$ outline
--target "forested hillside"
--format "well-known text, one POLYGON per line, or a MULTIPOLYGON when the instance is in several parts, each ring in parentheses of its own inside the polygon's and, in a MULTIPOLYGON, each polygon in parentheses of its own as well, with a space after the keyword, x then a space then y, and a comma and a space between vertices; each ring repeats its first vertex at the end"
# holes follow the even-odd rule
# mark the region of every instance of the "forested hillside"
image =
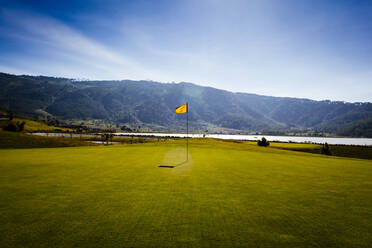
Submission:
POLYGON ((188 102, 190 107, 189 117, 191 129, 203 131, 211 127, 239 130, 247 132, 282 132, 286 133, 295 131, 310 132, 324 132, 346 136, 372 137, 372 103, 352 103, 327 101, 317 101, 306 99, 274 97, 243 93, 234 93, 209 87, 204 87, 189 83, 161 83, 150 81, 133 81, 129 80, 115 81, 77 81, 70 79, 39 76, 18 76, 0 73, 0 106, 22 114, 35 115, 45 115, 49 118, 56 118, 66 120, 77 120, 100 119, 114 123, 132 126, 143 124, 170 130, 184 130, 183 120, 186 116, 174 114, 174 107, 188 102))

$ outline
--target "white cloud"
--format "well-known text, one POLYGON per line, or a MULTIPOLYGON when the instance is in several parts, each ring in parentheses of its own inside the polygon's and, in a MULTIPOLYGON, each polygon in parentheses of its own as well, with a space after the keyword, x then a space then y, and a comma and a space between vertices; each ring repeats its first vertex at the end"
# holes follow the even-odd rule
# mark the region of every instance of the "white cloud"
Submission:
POLYGON ((78 78, 103 79, 148 79, 158 81, 187 81, 228 90, 278 96, 304 97, 314 99, 324 99, 358 101, 371 99, 370 60, 362 64, 351 56, 343 56, 342 49, 332 49, 333 43, 322 42, 322 34, 314 35, 314 29, 326 21, 321 20, 306 30, 283 26, 275 13, 276 7, 271 8, 271 2, 262 5, 261 1, 253 2, 239 1, 226 6, 226 2, 202 4, 198 1, 194 2, 184 2, 177 8, 167 12, 167 16, 142 18, 141 13, 135 16, 104 17, 93 13, 83 13, 76 26, 72 26, 50 17, 7 9, 0 11, 0 35, 22 44, 23 48, 10 50, 6 60, 0 58, 0 70, 18 74, 27 73, 78 78), (99 37, 97 30, 91 30, 93 23, 105 30, 107 37, 99 37), (92 31, 95 36, 90 36, 82 31, 92 31), (78 30, 84 25, 91 28, 78 30))
MULTIPOLYGON (((48 58, 35 58, 36 63, 41 62, 37 59, 45 59, 49 61, 54 68, 58 68, 58 64, 64 67, 71 67, 71 71, 76 71, 76 66, 84 65, 85 69, 90 68, 89 72, 96 75, 100 75, 107 78, 120 79, 127 78, 134 79, 155 78, 159 77, 159 73, 146 68, 135 60, 117 52, 90 38, 76 30, 57 20, 50 17, 10 10, 3 10, 3 18, 12 25, 17 27, 10 36, 32 43, 39 49, 41 54, 46 52, 48 58), (74 62, 69 64, 67 61, 74 62), (68 63, 64 65, 60 63, 68 63)), ((81 73, 86 75, 86 71, 81 73)), ((35 67, 33 64, 28 66, 35 67)))

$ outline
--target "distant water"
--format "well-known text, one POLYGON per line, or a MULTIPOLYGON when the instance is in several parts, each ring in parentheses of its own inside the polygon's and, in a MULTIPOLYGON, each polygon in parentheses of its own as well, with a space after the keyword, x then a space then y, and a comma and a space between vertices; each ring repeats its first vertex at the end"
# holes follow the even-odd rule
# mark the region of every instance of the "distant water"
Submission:
MULTIPOLYGON (((258 135, 238 135, 216 134, 206 134, 205 137, 208 138, 226 139, 237 140, 247 140, 256 141, 264 137, 269 141, 291 142, 300 143, 315 143, 322 144, 326 142, 329 144, 358 145, 365 145, 372 146, 372 138, 341 138, 319 137, 312 137, 290 136, 280 136, 258 135)), ((179 137, 181 138, 186 137, 186 134, 176 133, 115 133, 115 135, 120 136, 144 136, 167 137, 179 137)), ((60 133, 49 133, 48 136, 59 136, 70 137, 70 134, 60 133)), ((202 134, 189 134, 189 138, 202 138, 205 136, 202 134)), ((33 133, 34 135, 47 136, 47 133, 33 133)), ((85 134, 82 136, 95 136, 97 135, 91 134, 85 134)), ((79 134, 73 134, 74 137, 79 137, 79 134)))
MULTIPOLYGON (((239 140, 252 140, 256 141, 264 137, 269 141, 291 142, 300 143, 317 143, 321 144, 326 142, 329 144, 357 145, 372 145, 372 138, 341 138, 319 137, 312 137, 290 136, 280 136, 258 135, 238 135, 216 134, 206 134, 205 137, 210 138, 224 139, 239 140)), ((186 134, 172 133, 115 133, 115 135, 119 135, 150 136, 150 135, 158 137, 186 137, 186 134)), ((196 138, 201 138, 205 136, 202 134, 189 134, 189 137, 196 138)))

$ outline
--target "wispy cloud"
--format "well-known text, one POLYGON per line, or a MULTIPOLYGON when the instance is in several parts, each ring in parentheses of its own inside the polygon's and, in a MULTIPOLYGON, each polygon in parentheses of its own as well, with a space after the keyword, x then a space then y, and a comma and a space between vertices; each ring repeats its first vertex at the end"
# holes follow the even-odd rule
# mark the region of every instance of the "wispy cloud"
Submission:
POLYGON ((352 101, 371 100, 371 88, 370 72, 372 61, 369 55, 371 50, 370 16, 372 5, 365 6, 352 4, 318 3, 297 3, 286 1, 275 3, 271 1, 216 1, 208 0, 172 1, 108 2, 96 1, 89 7, 84 7, 52 2, 40 4, 35 0, 30 4, 18 4, 14 3, 0 9, 0 71, 10 72, 19 74, 26 73, 80 78, 101 79, 147 79, 164 82, 175 81, 187 81, 228 90, 278 96, 290 96, 317 99, 347 100, 352 101), (60 6, 60 10, 54 11, 54 6, 60 6))
MULTIPOLYGON (((146 68, 135 60, 124 55, 118 53, 106 46, 83 34, 77 30, 51 17, 34 14, 11 10, 2 10, 2 18, 11 25, 17 27, 8 34, 18 39, 22 39, 27 42, 32 43, 32 47, 36 47, 40 53, 44 53, 49 55, 49 63, 59 63, 63 61, 72 61, 80 65, 85 63, 85 68, 90 67, 93 75, 100 75, 107 78, 122 79, 122 78, 141 79, 154 77, 158 77, 157 73, 146 68), (94 73, 95 70, 99 70, 100 73, 94 73), (55 56, 56 56, 62 60, 55 59, 55 56), (50 56, 52 53, 54 56, 50 56)), ((61 67, 71 67, 72 71, 76 71, 73 67, 77 65, 71 64, 65 64, 61 67)), ((58 67, 55 64, 50 66, 58 67)), ((81 74, 87 74, 85 71, 81 74)), ((48 57, 43 59, 48 60, 48 57)))

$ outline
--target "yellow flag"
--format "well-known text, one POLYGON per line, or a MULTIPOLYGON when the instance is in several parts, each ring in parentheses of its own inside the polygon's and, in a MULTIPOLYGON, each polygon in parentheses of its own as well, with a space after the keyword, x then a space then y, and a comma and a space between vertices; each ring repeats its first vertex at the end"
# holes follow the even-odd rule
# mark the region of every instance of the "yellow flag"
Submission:
POLYGON ((181 114, 179 113, 184 113, 188 112, 188 105, 186 104, 179 106, 175 108, 175 112, 181 114))

